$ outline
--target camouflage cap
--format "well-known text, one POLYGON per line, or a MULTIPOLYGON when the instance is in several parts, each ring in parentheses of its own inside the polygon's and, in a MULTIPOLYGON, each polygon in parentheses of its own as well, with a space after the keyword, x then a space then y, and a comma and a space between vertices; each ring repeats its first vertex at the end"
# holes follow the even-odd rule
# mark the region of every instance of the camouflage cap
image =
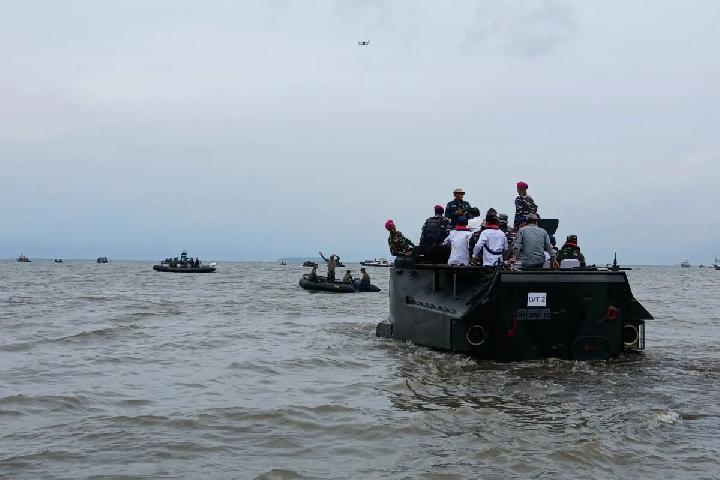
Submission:
POLYGON ((566 241, 570 243, 577 243, 577 236, 573 234, 574 235, 568 235, 566 241))

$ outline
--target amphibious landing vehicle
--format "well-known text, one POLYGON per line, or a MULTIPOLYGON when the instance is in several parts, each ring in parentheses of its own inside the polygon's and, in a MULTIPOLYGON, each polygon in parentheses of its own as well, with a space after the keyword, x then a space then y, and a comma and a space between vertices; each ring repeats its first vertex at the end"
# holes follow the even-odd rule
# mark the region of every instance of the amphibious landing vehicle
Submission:
POLYGON ((623 352, 643 350, 645 345, 645 321, 654 317, 633 297, 625 271, 619 267, 601 268, 594 267, 553 270, 548 269, 517 271, 500 268, 419 263, 408 257, 398 257, 390 272, 389 287, 390 306, 388 319, 377 325, 376 336, 408 341, 421 345, 499 361, 516 361, 555 358, 575 360, 607 359, 623 352))

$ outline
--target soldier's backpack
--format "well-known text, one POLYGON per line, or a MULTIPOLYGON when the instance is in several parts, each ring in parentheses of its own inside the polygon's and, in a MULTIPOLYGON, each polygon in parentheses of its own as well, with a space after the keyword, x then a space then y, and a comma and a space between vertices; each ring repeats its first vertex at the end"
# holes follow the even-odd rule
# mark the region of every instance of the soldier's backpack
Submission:
POLYGON ((435 246, 441 244, 448 234, 447 228, 447 224, 440 219, 433 218, 429 218, 423 227, 422 232, 420 246, 425 247, 435 246))

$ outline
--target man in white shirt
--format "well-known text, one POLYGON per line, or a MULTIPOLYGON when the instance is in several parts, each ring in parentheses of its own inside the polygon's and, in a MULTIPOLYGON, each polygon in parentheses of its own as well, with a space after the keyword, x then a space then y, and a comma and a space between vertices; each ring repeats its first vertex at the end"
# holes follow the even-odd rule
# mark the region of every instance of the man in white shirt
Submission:
POLYGON ((472 233, 467 228, 468 221, 466 217, 461 216, 456 219, 456 228, 450 232, 443 242, 443 245, 451 245, 451 251, 448 263, 450 265, 468 265, 470 261, 469 243, 472 233))
POLYGON ((488 211, 485 221, 485 229, 482 231, 473 251, 473 258, 478 262, 481 251, 483 256, 482 266, 494 266, 503 261, 503 257, 508 248, 508 242, 505 233, 500 229, 497 215, 488 211))
POLYGON ((470 210, 472 217, 468 221, 467 227, 471 232, 475 232, 480 230, 482 226, 483 220, 480 213, 479 209, 473 206, 470 210))

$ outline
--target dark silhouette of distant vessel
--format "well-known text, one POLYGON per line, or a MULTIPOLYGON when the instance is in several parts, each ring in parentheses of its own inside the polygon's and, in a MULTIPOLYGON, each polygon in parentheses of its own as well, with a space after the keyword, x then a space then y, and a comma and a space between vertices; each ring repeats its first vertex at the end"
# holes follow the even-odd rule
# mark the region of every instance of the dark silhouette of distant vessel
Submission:
POLYGON ((153 265, 153 270, 160 272, 183 273, 211 273, 216 271, 216 265, 214 262, 208 265, 203 265, 198 258, 193 259, 187 257, 187 251, 183 250, 181 253, 180 258, 176 257, 172 258, 167 258, 158 265, 153 265))
POLYGON ((107 264, 108 262, 108 258, 104 256, 100 257, 98 257, 96 261, 99 264, 107 264))
POLYGON ((17 259, 16 261, 22 263, 30 263, 31 261, 28 257, 24 255, 20 255, 17 259))
POLYGON ((393 263, 384 258, 379 258, 381 259, 375 259, 371 260, 367 259, 361 262, 359 263, 364 266, 381 267, 392 267, 393 263))

